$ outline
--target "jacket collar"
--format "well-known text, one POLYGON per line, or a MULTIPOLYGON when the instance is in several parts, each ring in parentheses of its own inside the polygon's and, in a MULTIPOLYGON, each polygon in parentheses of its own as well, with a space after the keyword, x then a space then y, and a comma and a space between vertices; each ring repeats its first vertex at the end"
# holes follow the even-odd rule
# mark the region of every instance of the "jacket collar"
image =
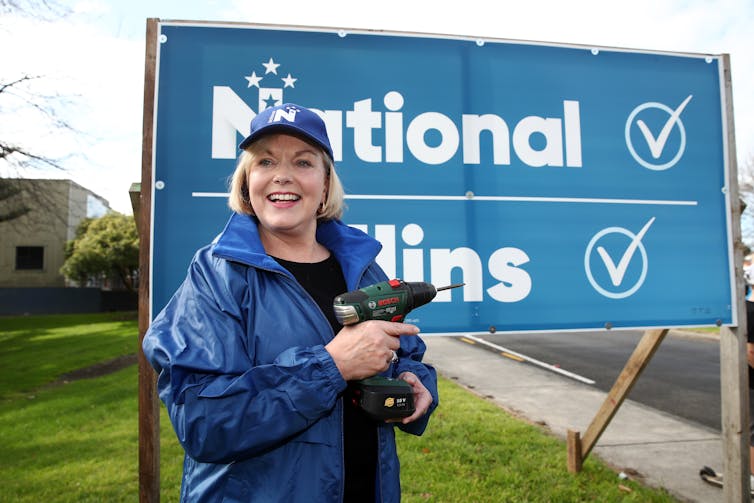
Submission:
MULTIPOLYGON (((354 286, 363 272, 376 258, 383 245, 360 230, 348 226, 339 220, 328 220, 317 224, 316 240, 333 253, 340 264, 349 287, 354 286)), ((284 272, 283 268, 273 259, 266 254, 259 237, 258 228, 258 220, 252 216, 233 213, 222 232, 214 241, 213 255, 259 268, 284 272)))

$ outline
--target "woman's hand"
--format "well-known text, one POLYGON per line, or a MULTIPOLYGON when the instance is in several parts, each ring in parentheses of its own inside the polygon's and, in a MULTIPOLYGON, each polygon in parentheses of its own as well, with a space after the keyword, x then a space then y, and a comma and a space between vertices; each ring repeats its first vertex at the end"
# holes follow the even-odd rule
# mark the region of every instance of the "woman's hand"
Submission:
POLYGON ((419 334, 419 328, 414 325, 394 322, 375 320, 370 320, 358 324, 346 326, 324 347, 330 354, 344 379, 348 381, 370 377, 388 369, 393 357, 393 352, 398 350, 400 346, 400 336, 410 336, 419 334))
POLYGON ((403 380, 411 386, 413 393, 415 412, 410 416, 393 420, 389 420, 388 422, 399 422, 406 424, 416 420, 425 415, 429 408, 432 402, 432 398, 431 394, 416 375, 408 371, 400 374, 399 379, 403 380))

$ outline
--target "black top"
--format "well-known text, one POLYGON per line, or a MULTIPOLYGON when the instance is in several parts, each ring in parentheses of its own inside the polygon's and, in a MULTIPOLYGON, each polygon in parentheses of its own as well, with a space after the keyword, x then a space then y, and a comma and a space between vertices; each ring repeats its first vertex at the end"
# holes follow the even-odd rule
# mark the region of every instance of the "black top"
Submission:
MULTIPOLYGON (((375 478, 377 467, 377 449, 378 445, 376 424, 363 413, 354 402, 352 391, 353 383, 349 382, 349 386, 344 395, 344 445, 345 491, 344 502, 356 502, 373 501, 375 493, 375 478)), ((333 255, 320 263, 298 263, 275 258, 278 263, 288 270, 312 297, 327 318, 335 335, 341 330, 342 326, 334 315, 333 301, 336 296, 346 292, 347 288, 341 267, 333 255)))

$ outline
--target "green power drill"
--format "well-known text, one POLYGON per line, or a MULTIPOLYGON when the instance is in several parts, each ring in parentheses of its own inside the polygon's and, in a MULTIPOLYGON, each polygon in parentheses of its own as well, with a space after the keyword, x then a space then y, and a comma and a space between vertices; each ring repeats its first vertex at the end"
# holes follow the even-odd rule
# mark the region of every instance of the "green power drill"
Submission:
MULTIPOLYGON (((339 295, 334 300, 334 313, 339 322, 345 326, 368 320, 379 320, 397 322, 402 322, 410 311, 432 301, 439 291, 463 286, 463 283, 437 288, 427 282, 405 282, 399 279, 393 279, 339 295)), ((403 380, 378 376, 375 376, 359 381, 356 391, 359 406, 373 419, 382 421, 410 416, 415 410, 411 386, 403 380)))

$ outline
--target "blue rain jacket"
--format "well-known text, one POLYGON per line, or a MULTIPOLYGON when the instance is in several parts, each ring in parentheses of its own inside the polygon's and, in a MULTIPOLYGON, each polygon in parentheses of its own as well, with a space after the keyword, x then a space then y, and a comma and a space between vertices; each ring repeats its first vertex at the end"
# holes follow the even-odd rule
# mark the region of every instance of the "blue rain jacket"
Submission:
MULTIPOLYGON (((343 497, 344 476, 343 443, 343 392, 347 385, 324 346, 335 336, 329 323, 311 297, 287 270, 266 254, 259 239, 256 218, 234 213, 223 231, 212 244, 199 250, 191 262, 186 280, 151 325, 143 341, 144 354, 158 373, 158 390, 185 454, 180 500, 194 502, 341 502, 343 497)), ((319 224, 316 239, 331 251, 341 264, 349 291, 388 279, 374 260, 382 245, 369 236, 336 220, 319 224)), ((438 402, 436 375, 434 368, 421 362, 426 347, 419 337, 401 337, 400 360, 383 374, 395 377, 406 370, 416 374, 434 397, 429 412, 421 419, 398 428, 420 436, 438 402)), ((399 466, 392 423, 378 426, 379 452, 376 499, 380 503, 400 501, 399 466)))

